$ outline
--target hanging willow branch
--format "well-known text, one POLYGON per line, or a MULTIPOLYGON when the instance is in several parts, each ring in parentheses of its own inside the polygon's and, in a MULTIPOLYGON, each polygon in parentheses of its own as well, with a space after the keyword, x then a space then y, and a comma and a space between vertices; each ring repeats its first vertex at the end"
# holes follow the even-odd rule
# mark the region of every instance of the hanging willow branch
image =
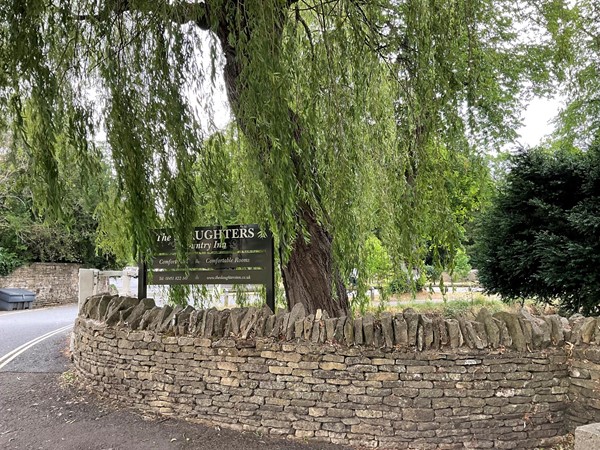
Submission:
MULTIPOLYGON (((294 278, 293 261, 313 261, 326 276, 318 281, 323 297, 335 298, 343 310, 344 280, 353 269, 360 268, 365 238, 376 231, 401 263, 418 261, 429 244, 455 246, 460 242, 464 210, 477 204, 483 162, 479 147, 499 145, 513 136, 523 89, 550 79, 557 60, 547 60, 549 41, 539 42, 545 54, 519 41, 512 14, 538 14, 527 1, 408 0, 404 1, 314 0, 208 0, 203 2, 136 0, 4 0, 0 5, 0 106, 19 134, 15 144, 25 147, 33 160, 35 196, 45 209, 61 207, 61 158, 76 158, 93 178, 95 160, 110 159, 117 181, 99 210, 104 244, 145 254, 152 251, 151 227, 172 226, 184 245, 191 227, 199 223, 259 222, 272 228, 279 248, 286 286, 310 279, 307 271, 294 278), (215 127, 215 102, 226 96, 234 122, 224 129, 215 127), (105 131, 107 144, 103 153, 93 143, 99 131, 105 131), (312 254, 311 242, 322 254, 312 254)), ((298 263, 297 271, 309 270, 310 263, 298 263)))

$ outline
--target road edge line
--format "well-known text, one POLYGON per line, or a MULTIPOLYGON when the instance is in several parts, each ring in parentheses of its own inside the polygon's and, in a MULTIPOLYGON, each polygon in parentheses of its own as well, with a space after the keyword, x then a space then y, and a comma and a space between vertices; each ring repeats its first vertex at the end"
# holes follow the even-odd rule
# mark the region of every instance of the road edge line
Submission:
POLYGON ((30 348, 34 346, 40 342, 57 334, 64 332, 73 327, 73 323, 69 325, 65 326, 47 333, 41 336, 35 338, 29 341, 8 353, 0 357, 0 369, 1 369, 18 356, 30 348))

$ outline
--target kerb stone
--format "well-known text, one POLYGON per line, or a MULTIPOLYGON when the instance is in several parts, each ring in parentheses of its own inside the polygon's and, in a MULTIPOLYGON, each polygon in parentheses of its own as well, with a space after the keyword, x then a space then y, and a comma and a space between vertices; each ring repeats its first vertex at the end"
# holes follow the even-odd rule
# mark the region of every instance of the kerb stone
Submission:
POLYGON ((586 425, 575 428, 575 433, 574 450, 585 450, 600 449, 600 423, 595 423, 586 425))

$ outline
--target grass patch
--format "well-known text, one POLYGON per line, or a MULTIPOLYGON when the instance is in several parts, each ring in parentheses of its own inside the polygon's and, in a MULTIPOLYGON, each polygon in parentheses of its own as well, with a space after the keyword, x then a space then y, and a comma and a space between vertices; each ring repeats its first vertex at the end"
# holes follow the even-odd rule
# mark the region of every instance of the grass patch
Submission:
POLYGON ((72 370, 68 370, 63 373, 62 373, 60 377, 61 383, 64 386, 69 385, 73 385, 76 380, 76 376, 74 372, 72 370))

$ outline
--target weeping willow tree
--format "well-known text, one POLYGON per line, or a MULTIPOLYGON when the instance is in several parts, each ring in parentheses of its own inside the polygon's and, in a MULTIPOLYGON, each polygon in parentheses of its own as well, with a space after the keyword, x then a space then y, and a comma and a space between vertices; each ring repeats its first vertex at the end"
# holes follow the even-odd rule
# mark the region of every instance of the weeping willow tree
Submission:
POLYGON ((562 90, 566 100, 566 107, 560 112, 558 131, 555 136, 568 144, 574 144, 582 149, 592 147, 600 135, 600 6, 595 0, 579 0, 570 12, 569 33, 563 33, 563 38, 560 42, 564 52, 568 54, 573 64, 571 70, 572 75, 562 90))
POLYGON ((102 153, 93 144, 97 131, 104 129, 118 186, 99 211, 128 237, 133 254, 152 255, 152 227, 172 226, 184 252, 192 228, 202 217, 225 223, 230 210, 268 226, 276 238, 288 306, 303 302, 310 312, 320 307, 335 316, 347 312, 349 305, 344 281, 354 268, 360 271, 365 239, 375 229, 399 262, 410 265, 421 258, 426 242, 453 247, 461 237, 456 190, 469 176, 476 196, 478 174, 484 174, 477 152, 513 137, 522 93, 550 80, 552 36, 544 30, 555 18, 529 1, 480 0, 207 0, 203 1, 123 0, 4 0, 0 6, 0 96, 4 113, 14 125, 15 142, 27 149, 34 164, 32 180, 40 207, 60 211, 61 185, 60 158, 74 158, 92 178, 102 153), (227 130, 216 130, 213 124, 222 84, 234 122, 227 130), (535 43, 516 32, 533 15, 539 20, 527 25, 537 35, 535 43))

